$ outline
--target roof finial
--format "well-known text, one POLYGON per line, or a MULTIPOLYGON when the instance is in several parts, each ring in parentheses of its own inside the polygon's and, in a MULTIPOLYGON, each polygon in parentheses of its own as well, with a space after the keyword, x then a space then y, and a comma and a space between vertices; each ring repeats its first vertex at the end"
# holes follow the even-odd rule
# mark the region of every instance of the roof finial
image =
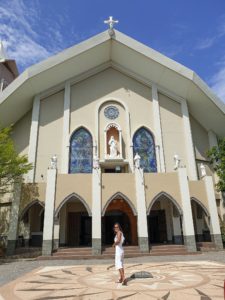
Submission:
POLYGON ((109 25, 109 29, 108 31, 110 36, 113 36, 114 34, 114 24, 116 24, 120 22, 117 20, 113 20, 113 17, 111 16, 109 16, 109 19, 104 21, 104 23, 109 25))
POLYGON ((4 60, 8 59, 8 57, 4 48, 3 43, 4 42, 0 41, 0 61, 6 61, 4 60))

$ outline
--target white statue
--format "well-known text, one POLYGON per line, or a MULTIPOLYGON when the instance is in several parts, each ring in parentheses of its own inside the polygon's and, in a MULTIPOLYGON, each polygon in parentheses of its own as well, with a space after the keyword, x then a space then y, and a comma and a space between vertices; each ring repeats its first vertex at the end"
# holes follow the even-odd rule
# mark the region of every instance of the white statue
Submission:
POLYGON ((174 157, 174 161, 175 165, 174 166, 174 170, 178 170, 176 169, 180 168, 180 161, 181 161, 179 157, 179 155, 175 154, 174 157))
POLYGON ((57 167, 57 157, 55 154, 51 159, 51 163, 50 168, 52 169, 56 169, 57 167))
POLYGON ((110 147, 110 152, 109 157, 112 158, 116 158, 117 156, 117 142, 114 138, 114 136, 111 136, 109 141, 108 144, 110 147))
POLYGON ((201 162, 200 167, 201 177, 205 177, 206 175, 206 168, 204 164, 202 163, 201 162))
POLYGON ((141 158, 138 153, 136 153, 134 159, 134 161, 135 167, 139 169, 140 167, 140 160, 141 158))
POLYGON ((99 169, 100 167, 99 162, 99 158, 95 155, 93 159, 93 168, 95 169, 99 169))

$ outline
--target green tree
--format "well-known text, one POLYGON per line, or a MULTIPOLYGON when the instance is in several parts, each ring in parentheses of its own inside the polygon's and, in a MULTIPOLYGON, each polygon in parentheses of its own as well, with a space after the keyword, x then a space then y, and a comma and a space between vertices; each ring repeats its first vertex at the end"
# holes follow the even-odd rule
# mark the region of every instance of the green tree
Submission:
POLYGON ((12 130, 12 126, 4 128, 0 128, 0 194, 4 194, 13 191, 13 184, 21 181, 21 177, 25 174, 32 169, 32 164, 28 163, 27 155, 18 155, 15 149, 13 141, 11 137, 12 130))
POLYGON ((215 146, 207 152, 207 156, 208 156, 213 167, 219 178, 219 180, 217 184, 216 183, 216 188, 224 194, 225 190, 225 138, 218 140, 218 147, 215 146))

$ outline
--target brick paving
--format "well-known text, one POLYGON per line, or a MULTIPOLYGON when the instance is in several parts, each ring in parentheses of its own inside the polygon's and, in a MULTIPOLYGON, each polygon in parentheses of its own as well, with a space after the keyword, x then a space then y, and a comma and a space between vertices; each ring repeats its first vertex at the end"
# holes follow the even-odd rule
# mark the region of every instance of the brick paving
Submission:
MULTIPOLYGON (((130 273, 135 271, 146 270, 155 272, 152 280, 148 282, 134 281, 128 282, 129 289, 114 284, 117 274, 114 270, 113 265, 114 259, 100 260, 55 260, 37 261, 32 259, 0 262, 0 294, 4 300, 11 299, 77 299, 78 295, 85 299, 96 299, 97 295, 101 294, 101 299, 119 299, 119 297, 129 297, 126 299, 139 299, 140 295, 144 295, 149 299, 179 299, 177 295, 183 288, 186 293, 187 299, 217 299, 223 299, 223 281, 225 278, 225 251, 211 252, 197 255, 171 256, 126 258, 125 265, 127 276, 131 275, 130 273), (79 290, 74 290, 74 285, 80 286, 79 290), (62 284, 65 291, 65 298, 62 292, 62 284), (54 286, 50 279, 55 278, 54 286), (107 288, 102 288, 102 281, 107 288), (45 279, 44 284, 40 279, 45 279), (10 294, 13 290, 16 294, 10 294), (51 292, 51 298, 48 292, 51 292), (156 288, 157 292, 153 289, 156 288)), ((181 300, 186 299, 184 295, 181 300)))

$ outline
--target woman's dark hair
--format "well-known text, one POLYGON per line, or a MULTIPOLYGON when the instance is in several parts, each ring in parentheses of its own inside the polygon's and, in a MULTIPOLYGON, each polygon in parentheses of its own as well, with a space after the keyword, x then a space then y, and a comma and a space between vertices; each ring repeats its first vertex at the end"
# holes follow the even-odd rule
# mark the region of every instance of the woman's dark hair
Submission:
POLYGON ((115 226, 116 225, 118 225, 120 231, 122 232, 122 228, 120 224, 118 222, 114 223, 113 229, 115 226))

